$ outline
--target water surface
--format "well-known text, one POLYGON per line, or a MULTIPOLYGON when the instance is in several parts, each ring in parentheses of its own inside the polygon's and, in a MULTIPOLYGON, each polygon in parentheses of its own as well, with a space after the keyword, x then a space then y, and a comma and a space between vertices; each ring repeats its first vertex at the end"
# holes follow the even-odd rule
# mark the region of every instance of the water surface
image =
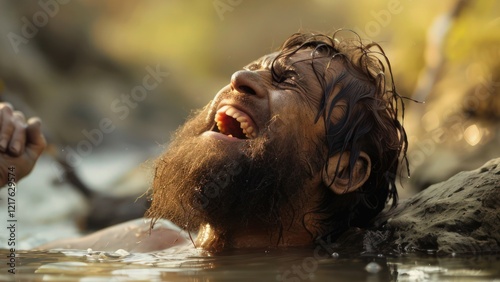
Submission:
MULTIPOLYGON (((8 273, 10 267, 3 263, 0 269, 0 281, 212 281, 390 281, 500 281, 500 255, 445 257, 426 255, 385 256, 380 254, 360 255, 317 252, 311 249, 273 250, 261 250, 249 252, 237 252, 214 256, 191 249, 175 249, 170 251, 144 254, 135 253, 131 254, 120 250, 114 253, 85 250, 17 251, 15 274, 8 273)), ((2 249, 0 255, 4 258, 9 255, 9 250, 2 249)))

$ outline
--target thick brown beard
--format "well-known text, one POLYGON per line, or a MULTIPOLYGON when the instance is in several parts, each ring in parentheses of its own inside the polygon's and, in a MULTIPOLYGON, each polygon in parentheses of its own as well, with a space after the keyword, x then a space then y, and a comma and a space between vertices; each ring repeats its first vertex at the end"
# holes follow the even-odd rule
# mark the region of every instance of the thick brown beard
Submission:
POLYGON ((305 150, 301 143, 306 140, 298 140, 293 133, 284 131, 283 126, 278 132, 272 122, 257 139, 247 140, 238 150, 222 141, 198 136, 212 126, 205 119, 206 114, 202 112, 190 120, 176 132, 174 138, 166 152, 157 160, 152 190, 153 201, 147 215, 155 219, 165 218, 188 230, 195 230, 202 224, 208 223, 220 234, 230 236, 231 231, 242 230, 249 225, 262 227, 272 232, 282 232, 284 223, 290 223, 303 207, 303 183, 311 177, 308 163, 321 163, 311 152, 297 153, 305 150), (308 160, 299 156, 308 156, 308 160))

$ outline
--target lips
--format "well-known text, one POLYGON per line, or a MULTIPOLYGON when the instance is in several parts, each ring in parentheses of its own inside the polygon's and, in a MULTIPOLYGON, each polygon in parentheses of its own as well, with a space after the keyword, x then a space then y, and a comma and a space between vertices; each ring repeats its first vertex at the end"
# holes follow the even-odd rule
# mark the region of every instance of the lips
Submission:
POLYGON ((258 129, 255 123, 249 115, 241 110, 233 106, 229 105, 224 105, 217 111, 214 119, 217 126, 217 128, 213 130, 216 131, 227 136, 240 139, 249 139, 256 138, 258 134, 258 129))

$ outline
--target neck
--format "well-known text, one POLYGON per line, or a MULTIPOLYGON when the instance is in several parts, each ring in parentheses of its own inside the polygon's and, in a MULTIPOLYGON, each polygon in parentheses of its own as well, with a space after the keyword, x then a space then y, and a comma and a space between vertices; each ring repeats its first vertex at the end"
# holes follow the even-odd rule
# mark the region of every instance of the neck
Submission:
MULTIPOLYGON (((302 207, 298 213, 303 215, 287 221, 285 218, 281 225, 285 227, 281 232, 278 227, 272 229, 266 228, 262 228, 263 224, 250 224, 247 226, 233 229, 223 228, 223 230, 218 230, 207 223, 201 225, 195 243, 195 247, 211 252, 218 252, 233 249, 264 248, 279 248, 309 246, 314 244, 315 237, 321 234, 321 230, 318 229, 323 219, 321 216, 308 212, 314 208, 323 196, 321 193, 317 193, 315 189, 304 189, 312 191, 315 193, 303 195, 309 199, 308 205, 302 207)), ((317 187, 317 183, 312 186, 317 187)))

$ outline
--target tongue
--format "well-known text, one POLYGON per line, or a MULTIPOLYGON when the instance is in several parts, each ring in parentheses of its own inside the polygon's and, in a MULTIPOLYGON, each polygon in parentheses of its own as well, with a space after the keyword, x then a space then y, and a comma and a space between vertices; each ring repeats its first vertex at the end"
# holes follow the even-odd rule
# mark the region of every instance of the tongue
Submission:
POLYGON ((232 135, 232 136, 240 139, 244 139, 246 137, 243 132, 244 131, 240 128, 240 124, 238 121, 231 117, 226 115, 223 120, 224 126, 224 132, 221 133, 228 135, 232 135))

